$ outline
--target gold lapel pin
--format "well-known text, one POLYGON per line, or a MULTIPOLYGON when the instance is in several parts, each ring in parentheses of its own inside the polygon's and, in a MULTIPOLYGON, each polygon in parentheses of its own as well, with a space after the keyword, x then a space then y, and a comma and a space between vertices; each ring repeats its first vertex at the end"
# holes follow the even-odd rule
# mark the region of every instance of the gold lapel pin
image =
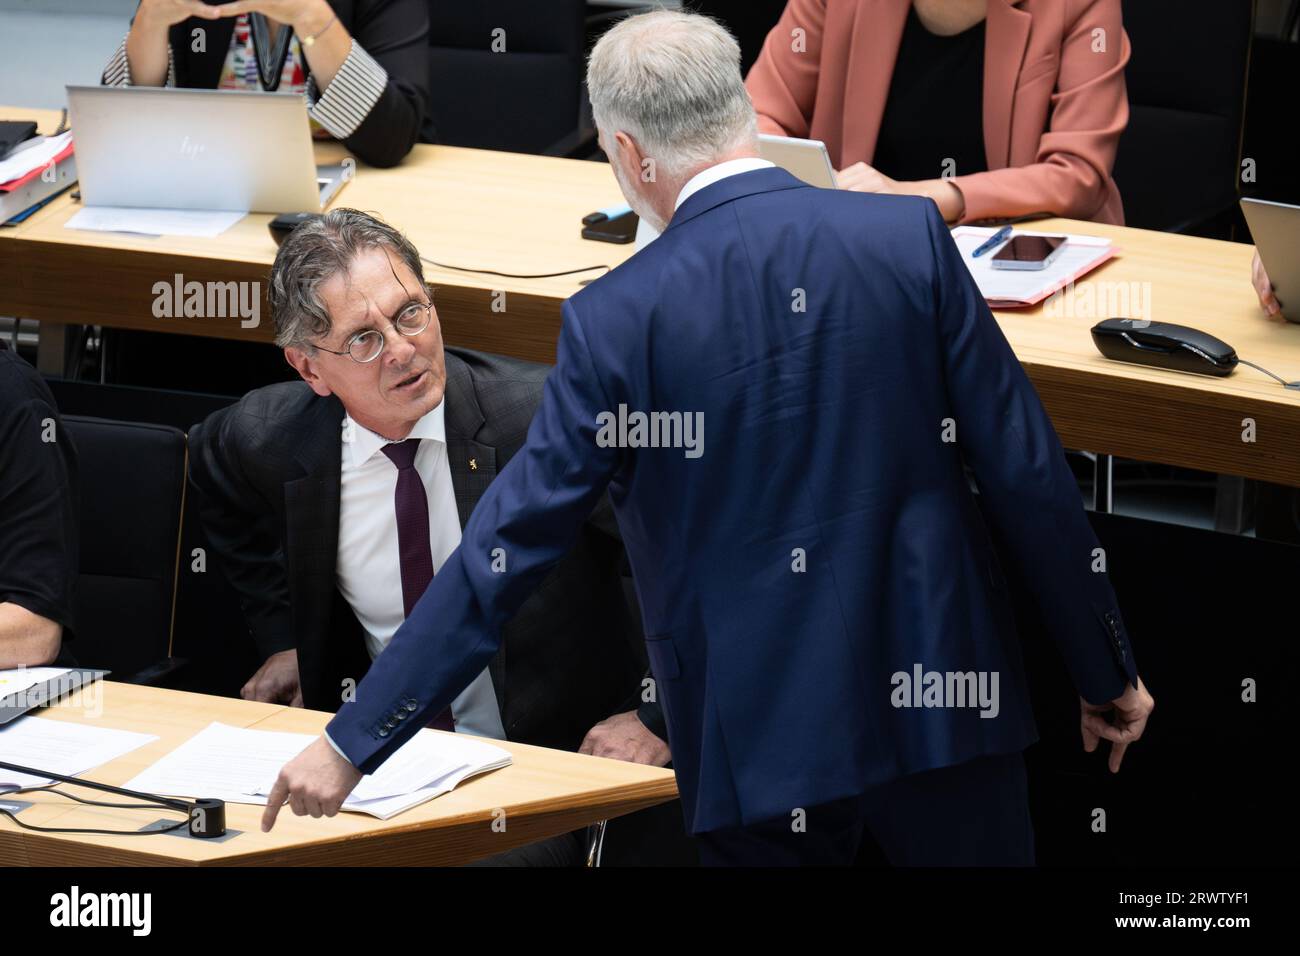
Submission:
POLYGON ((477 470, 478 466, 475 458, 471 458, 469 461, 469 466, 471 470, 477 470))

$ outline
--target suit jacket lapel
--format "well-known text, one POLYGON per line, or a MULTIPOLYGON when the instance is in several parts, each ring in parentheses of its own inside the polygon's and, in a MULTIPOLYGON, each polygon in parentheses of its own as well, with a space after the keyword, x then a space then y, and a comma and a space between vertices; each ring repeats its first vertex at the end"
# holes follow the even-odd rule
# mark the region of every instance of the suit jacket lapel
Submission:
MULTIPOLYGON (((444 417, 448 459, 460 523, 463 530, 474 508, 497 473, 496 448, 474 440, 485 421, 468 367, 462 360, 450 352, 445 352, 447 378, 444 417)), ((505 720, 505 683, 504 662, 507 643, 503 640, 488 667, 504 724, 505 720)))
POLYGON ((983 127, 988 168, 992 170, 1006 168, 1009 163, 1011 143, 1012 111, 1017 83, 1027 48, 1032 15, 1015 7, 1021 0, 989 0, 986 25, 983 103, 983 127))
POLYGON ((476 441, 475 437, 485 422, 468 368, 463 361, 451 353, 446 353, 447 379, 444 422, 446 431, 448 458, 461 526, 463 530, 475 506, 496 474, 496 449, 476 441))
POLYGON ((329 397, 318 402, 303 427, 302 439, 294 454, 304 473, 302 477, 285 483, 286 558, 296 635, 300 652, 310 652, 313 643, 325 638, 329 632, 329 616, 336 584, 336 565, 338 544, 343 408, 337 398, 329 397))

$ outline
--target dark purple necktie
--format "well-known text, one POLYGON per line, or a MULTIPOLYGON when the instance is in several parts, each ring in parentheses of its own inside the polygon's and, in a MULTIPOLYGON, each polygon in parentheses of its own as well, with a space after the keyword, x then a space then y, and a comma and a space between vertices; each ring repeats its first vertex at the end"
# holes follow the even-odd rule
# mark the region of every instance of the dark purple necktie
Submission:
MULTIPOLYGON (((434 568, 430 540, 430 526, 426 491, 414 464, 420 439, 409 439, 384 446, 382 452, 397 466, 398 472, 394 501, 397 521, 404 616, 408 619, 413 608, 434 577, 434 568)), ((454 725, 450 707, 431 720, 428 726, 441 730, 454 731, 454 725)))

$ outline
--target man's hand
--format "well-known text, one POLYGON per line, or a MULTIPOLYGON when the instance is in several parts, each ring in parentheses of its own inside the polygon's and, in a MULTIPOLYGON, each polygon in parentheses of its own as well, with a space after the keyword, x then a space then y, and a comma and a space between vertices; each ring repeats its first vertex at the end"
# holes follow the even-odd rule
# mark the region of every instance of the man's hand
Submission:
POLYGON ((272 703, 284 703, 297 707, 303 707, 303 700, 299 682, 297 651, 292 649, 272 654, 242 688, 240 693, 243 699, 272 703))
POLYGON ((1154 701, 1139 677, 1137 687, 1127 684, 1123 696, 1106 705, 1093 705, 1081 698, 1081 732, 1085 751, 1090 753, 1096 750, 1100 738, 1113 742, 1108 763, 1112 773, 1117 773, 1128 745, 1139 739, 1144 731, 1149 716, 1154 706, 1154 701), (1108 722, 1103 715, 1108 712, 1114 713, 1114 722, 1108 722))
POLYGON ((663 767, 670 761, 671 755, 668 745, 642 724, 635 710, 614 715, 600 722, 589 731, 579 749, 580 753, 654 766, 663 767))
POLYGON ((271 791, 262 820, 262 831, 268 833, 273 827, 282 805, 287 801, 296 816, 309 815, 315 818, 337 814, 343 802, 364 775, 335 751, 328 741, 321 736, 283 767, 271 791))
POLYGON ((1276 297, 1274 288, 1264 268, 1258 252, 1256 252, 1252 265, 1252 281, 1260 303, 1261 307, 1268 317, 1281 319, 1281 307, 1276 297))

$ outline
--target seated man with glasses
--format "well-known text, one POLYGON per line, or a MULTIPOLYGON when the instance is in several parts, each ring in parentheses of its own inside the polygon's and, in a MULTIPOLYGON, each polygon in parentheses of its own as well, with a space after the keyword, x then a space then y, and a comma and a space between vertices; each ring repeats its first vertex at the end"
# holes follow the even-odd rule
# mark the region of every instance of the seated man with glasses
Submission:
MULTIPOLYGON (((210 417, 190 433, 192 480, 200 494, 204 527, 221 567, 241 598, 245 619, 265 663, 243 688, 243 697, 335 711, 352 692, 461 539, 462 528, 484 491, 523 443, 549 368, 500 356, 445 349, 418 252, 402 234, 365 213, 343 208, 301 225, 285 240, 271 269, 269 296, 278 344, 303 381, 266 386, 210 417)), ((611 508, 598 507, 553 575, 503 630, 502 650, 429 726, 660 765, 670 759, 657 703, 642 701, 643 664, 619 569, 626 565, 611 508)), ((573 835, 514 851, 507 862, 575 863, 584 849, 573 835)), ((508 569, 512 556, 505 547, 492 558, 508 569)))

